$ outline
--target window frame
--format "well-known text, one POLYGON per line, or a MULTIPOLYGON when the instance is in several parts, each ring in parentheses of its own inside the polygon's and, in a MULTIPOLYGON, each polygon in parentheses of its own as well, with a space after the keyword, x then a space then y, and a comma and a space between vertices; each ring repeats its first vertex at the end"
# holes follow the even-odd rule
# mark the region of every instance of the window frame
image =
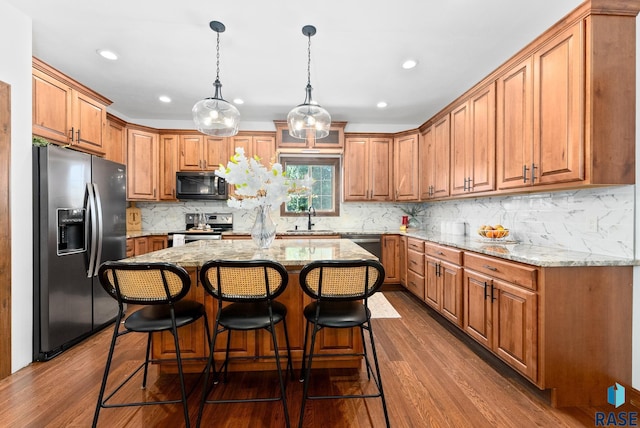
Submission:
MULTIPOLYGON (((340 215, 341 189, 342 176, 341 163, 341 156, 320 156, 281 154, 279 160, 283 167, 283 171, 286 171, 287 165, 332 165, 335 171, 334 176, 333 192, 334 206, 334 211, 317 211, 316 216, 323 217, 336 217, 340 215)), ((283 203, 280 208, 280 217, 306 217, 308 212, 286 212, 286 203, 283 203)))

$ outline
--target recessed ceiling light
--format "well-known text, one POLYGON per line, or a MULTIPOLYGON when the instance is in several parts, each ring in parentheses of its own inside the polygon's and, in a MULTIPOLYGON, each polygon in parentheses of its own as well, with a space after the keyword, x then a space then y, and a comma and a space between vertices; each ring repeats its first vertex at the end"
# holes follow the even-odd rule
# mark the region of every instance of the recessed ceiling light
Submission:
POLYGON ((377 103, 377 107, 382 109, 383 108, 387 107, 387 103, 383 101, 381 101, 377 103))
POLYGON ((234 103, 239 105, 244 104, 244 100, 243 100, 239 98, 235 98, 233 101, 234 103))
POLYGON ((170 97, 165 95, 162 95, 158 97, 159 100, 164 103, 170 103, 172 101, 170 97))
POLYGON ((99 55, 106 59, 113 60, 117 60, 118 58, 117 54, 112 51, 103 49, 100 49, 96 51, 99 55))
POLYGON ((402 67, 402 68, 407 69, 411 69, 417 66, 417 61, 412 59, 410 59, 403 62, 402 67))

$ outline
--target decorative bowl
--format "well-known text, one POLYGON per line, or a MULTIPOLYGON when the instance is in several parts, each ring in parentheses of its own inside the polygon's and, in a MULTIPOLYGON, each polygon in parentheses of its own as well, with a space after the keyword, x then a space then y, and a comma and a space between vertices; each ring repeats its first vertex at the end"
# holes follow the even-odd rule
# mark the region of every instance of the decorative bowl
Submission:
POLYGON ((509 229, 494 229, 484 228, 478 230, 478 234, 484 238, 494 240, 498 240, 506 238, 509 234, 509 229))

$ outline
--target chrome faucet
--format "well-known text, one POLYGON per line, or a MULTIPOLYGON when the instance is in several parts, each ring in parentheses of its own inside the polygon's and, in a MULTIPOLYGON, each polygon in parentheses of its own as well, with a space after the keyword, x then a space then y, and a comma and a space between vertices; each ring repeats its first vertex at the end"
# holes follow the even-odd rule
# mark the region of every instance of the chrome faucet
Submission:
POLYGON ((311 229, 314 224, 312 223, 311 222, 311 215, 316 216, 316 211, 314 207, 312 206, 310 206, 308 210, 308 230, 312 230, 311 229))

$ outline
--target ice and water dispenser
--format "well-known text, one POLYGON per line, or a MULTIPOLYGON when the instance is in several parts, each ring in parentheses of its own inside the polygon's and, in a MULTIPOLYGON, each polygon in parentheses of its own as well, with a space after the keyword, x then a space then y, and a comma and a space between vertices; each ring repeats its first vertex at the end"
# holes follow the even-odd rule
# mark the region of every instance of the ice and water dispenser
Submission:
POLYGON ((76 253, 86 251, 85 222, 85 208, 65 208, 57 210, 57 255, 63 255, 76 253))

